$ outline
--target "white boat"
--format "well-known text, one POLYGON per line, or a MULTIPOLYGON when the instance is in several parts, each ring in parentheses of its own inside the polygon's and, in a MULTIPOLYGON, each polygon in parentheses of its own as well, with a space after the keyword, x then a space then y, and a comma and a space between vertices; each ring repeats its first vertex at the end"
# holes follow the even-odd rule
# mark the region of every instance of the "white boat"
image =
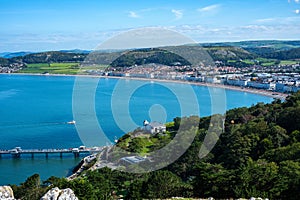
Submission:
POLYGON ((74 120, 67 122, 67 124, 76 124, 76 121, 74 120))

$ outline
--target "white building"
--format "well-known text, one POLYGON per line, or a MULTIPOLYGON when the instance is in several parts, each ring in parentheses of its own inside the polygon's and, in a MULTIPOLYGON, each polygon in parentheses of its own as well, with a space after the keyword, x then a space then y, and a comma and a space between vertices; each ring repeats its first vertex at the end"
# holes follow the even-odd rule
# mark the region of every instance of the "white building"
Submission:
POLYGON ((146 120, 145 119, 143 124, 144 126, 144 130, 152 134, 154 134, 161 133, 166 131, 166 126, 163 124, 155 121, 150 123, 146 120))
MULTIPOLYGON (((271 87, 270 83, 262 83, 253 81, 249 81, 248 83, 247 81, 247 86, 250 87, 260 89, 264 89, 268 90, 272 88, 271 87)), ((272 87, 275 87, 275 85, 272 85, 272 87)))
POLYGON ((277 81, 276 85, 275 90, 279 92, 283 92, 284 90, 285 84, 281 83, 278 83, 277 81))
POLYGON ((220 82, 219 78, 218 80, 217 77, 206 77, 205 80, 206 83, 220 83, 220 82))
POLYGON ((300 90, 300 88, 299 87, 291 86, 286 85, 285 87, 284 85, 283 92, 288 92, 289 93, 294 92, 294 93, 300 90))
POLYGON ((240 86, 244 87, 247 86, 247 82, 249 82, 247 80, 233 79, 229 79, 225 82, 229 85, 240 86))

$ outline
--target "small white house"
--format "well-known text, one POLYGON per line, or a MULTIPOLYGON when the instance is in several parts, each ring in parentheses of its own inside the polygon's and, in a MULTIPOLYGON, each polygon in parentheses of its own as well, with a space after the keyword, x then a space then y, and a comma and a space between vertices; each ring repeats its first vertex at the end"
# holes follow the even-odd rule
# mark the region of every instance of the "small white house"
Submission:
POLYGON ((161 133, 166 131, 166 126, 163 124, 155 121, 150 123, 146 120, 145 119, 143 124, 144 126, 144 130, 152 134, 154 134, 161 133))

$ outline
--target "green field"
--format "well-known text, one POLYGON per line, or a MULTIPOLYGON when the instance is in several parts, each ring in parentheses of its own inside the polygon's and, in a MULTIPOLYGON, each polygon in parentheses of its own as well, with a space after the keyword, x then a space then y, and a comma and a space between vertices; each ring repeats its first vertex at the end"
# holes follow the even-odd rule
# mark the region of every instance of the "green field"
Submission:
POLYGON ((299 63, 299 61, 288 60, 284 60, 279 63, 282 65, 291 65, 299 63))
MULTIPOLYGON (((259 58, 255 59, 256 60, 252 59, 246 59, 242 60, 243 63, 252 65, 257 64, 259 63, 260 65, 268 67, 268 66, 272 66, 280 64, 281 65, 291 65, 299 63, 299 61, 289 60, 281 60, 280 63, 276 63, 276 61, 279 62, 275 59, 259 58)), ((234 63, 239 62, 236 60, 228 60, 228 63, 234 63)))
POLYGON ((78 74, 89 74, 85 71, 90 70, 103 70, 108 66, 103 65, 99 65, 88 67, 86 67, 80 68, 80 63, 49 63, 51 64, 45 63, 37 63, 33 64, 27 64, 27 67, 19 71, 19 73, 37 73, 44 74, 42 73, 57 74, 69 74, 73 75, 78 74))

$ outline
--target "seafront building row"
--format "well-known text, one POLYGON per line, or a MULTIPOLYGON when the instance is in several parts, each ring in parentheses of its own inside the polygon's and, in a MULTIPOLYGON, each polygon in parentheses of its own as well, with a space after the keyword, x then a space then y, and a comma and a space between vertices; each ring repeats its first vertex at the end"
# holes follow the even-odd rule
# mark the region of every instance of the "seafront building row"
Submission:
POLYGON ((291 93, 296 92, 300 90, 300 77, 299 73, 281 74, 267 74, 265 73, 259 74, 255 77, 251 76, 249 73, 245 74, 235 74, 213 75, 206 75, 198 74, 196 75, 188 73, 184 74, 170 73, 165 74, 153 73, 121 73, 108 72, 100 75, 109 76, 140 78, 154 79, 177 80, 186 81, 207 83, 214 84, 221 84, 233 86, 237 86, 243 88, 249 88, 260 89, 277 92, 287 93, 291 93))

